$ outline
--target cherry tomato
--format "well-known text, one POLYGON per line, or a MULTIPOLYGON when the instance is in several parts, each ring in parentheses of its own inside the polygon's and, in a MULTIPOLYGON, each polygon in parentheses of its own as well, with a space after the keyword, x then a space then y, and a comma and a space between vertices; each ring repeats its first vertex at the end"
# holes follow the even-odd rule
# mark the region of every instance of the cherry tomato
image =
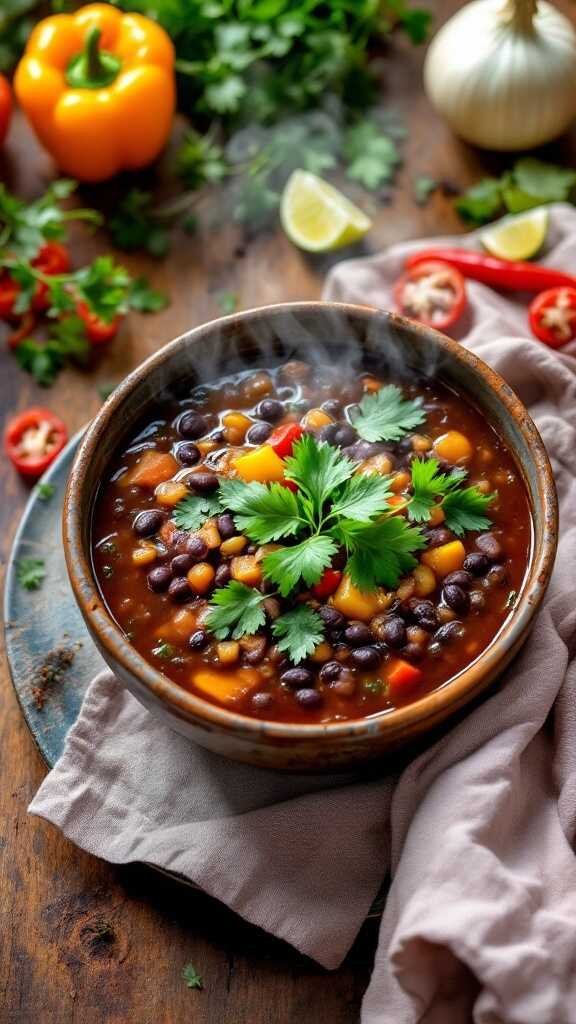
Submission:
POLYGON ((312 587, 314 596, 320 599, 324 599, 332 595, 338 587, 342 578, 342 572, 327 567, 318 583, 312 587))
MULTIPOLYGON (((32 261, 32 265, 46 275, 54 275, 67 273, 71 267, 71 261, 68 249, 60 243, 52 241, 44 244, 32 261)), ((43 282, 38 282, 34 294, 32 302, 33 309, 39 312, 47 310, 50 304, 48 286, 43 282)))
POLYGON ((13 308, 19 292, 19 286, 10 276, 7 272, 0 272, 0 319, 9 320, 14 318, 13 308))
POLYGON ((7 80, 4 76, 0 75, 0 146, 2 145, 7 135, 10 124, 12 111, 12 92, 9 84, 7 80))
POLYGON ((461 316, 467 304, 466 292, 464 279, 460 271, 446 263, 437 260, 421 262, 408 269, 394 285, 394 298, 398 309, 402 314, 439 330, 445 330, 452 326, 461 316))
POLYGON ((555 287, 544 291, 537 295, 532 301, 529 308, 529 325, 535 337, 551 348, 560 348, 576 337, 576 288, 568 287, 555 287))
POLYGON ((87 304, 83 302, 78 302, 76 308, 76 313, 82 320, 85 326, 88 339, 93 346, 103 345, 109 343, 115 336, 119 328, 122 318, 120 315, 116 316, 109 323, 105 321, 92 311, 87 304))
POLYGON ((304 432, 303 428, 299 424, 291 423, 287 423, 275 429, 266 442, 276 453, 281 459, 291 455, 294 443, 302 436, 304 432))
POLYGON ((4 450, 18 471, 23 475, 35 479, 41 476, 65 445, 68 435, 65 424, 48 409, 40 407, 36 407, 27 410, 11 419, 7 424, 4 434, 4 450))

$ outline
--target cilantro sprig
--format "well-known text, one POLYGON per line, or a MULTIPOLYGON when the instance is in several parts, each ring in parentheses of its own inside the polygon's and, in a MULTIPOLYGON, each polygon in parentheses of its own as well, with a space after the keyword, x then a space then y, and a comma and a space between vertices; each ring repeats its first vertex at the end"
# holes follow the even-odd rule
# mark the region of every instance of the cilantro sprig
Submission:
POLYGON ((365 395, 359 405, 359 409, 353 418, 353 424, 360 437, 370 442, 385 441, 398 441, 410 430, 424 422, 425 416, 420 399, 408 400, 404 399, 401 390, 394 385, 386 385, 374 393, 365 395))
POLYGON ((461 217, 470 224, 480 225, 507 213, 516 214, 544 204, 560 201, 574 202, 576 198, 576 171, 572 168, 563 167, 531 157, 523 157, 499 178, 485 178, 475 184, 456 200, 456 208, 461 217))
POLYGON ((76 182, 68 179, 59 179, 51 184, 42 196, 31 202, 23 200, 9 192, 4 185, 0 183, 0 249, 25 260, 33 258, 45 242, 62 240, 65 236, 67 223, 73 220, 81 220, 96 227, 102 223, 102 216, 95 210, 82 208, 64 209, 61 204, 63 200, 69 198, 76 189, 76 182))
POLYGON ((439 472, 439 461, 433 458, 425 460, 416 458, 411 465, 411 481, 412 495, 407 505, 407 515, 413 521, 422 522, 430 518, 431 509, 436 506, 440 507, 444 513, 446 526, 457 536, 461 536, 467 531, 481 531, 489 528, 490 520, 486 513, 495 498, 495 493, 484 494, 475 486, 462 486, 466 475, 465 470, 457 468, 448 473, 439 472))

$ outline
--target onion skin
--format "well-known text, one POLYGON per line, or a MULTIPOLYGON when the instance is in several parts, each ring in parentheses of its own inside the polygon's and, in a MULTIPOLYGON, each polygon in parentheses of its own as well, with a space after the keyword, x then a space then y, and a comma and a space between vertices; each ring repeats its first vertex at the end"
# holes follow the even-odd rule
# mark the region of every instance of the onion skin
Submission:
POLYGON ((439 30, 429 49, 424 66, 425 89, 434 107, 447 121, 455 133, 465 140, 480 147, 500 151, 514 151, 532 148, 548 142, 564 132, 576 115, 576 34, 569 20, 545 0, 535 4, 533 0, 474 0, 465 6, 439 30))

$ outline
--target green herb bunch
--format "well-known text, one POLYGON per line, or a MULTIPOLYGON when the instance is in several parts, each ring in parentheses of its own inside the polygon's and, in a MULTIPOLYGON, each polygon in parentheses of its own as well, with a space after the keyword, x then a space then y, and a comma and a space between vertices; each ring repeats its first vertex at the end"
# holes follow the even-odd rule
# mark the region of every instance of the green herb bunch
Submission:
POLYGON ((517 214, 538 206, 554 202, 570 201, 574 202, 576 195, 576 170, 548 163, 533 157, 523 157, 499 178, 485 178, 467 190, 456 202, 456 208, 464 220, 472 224, 482 224, 492 220, 506 213, 517 214))

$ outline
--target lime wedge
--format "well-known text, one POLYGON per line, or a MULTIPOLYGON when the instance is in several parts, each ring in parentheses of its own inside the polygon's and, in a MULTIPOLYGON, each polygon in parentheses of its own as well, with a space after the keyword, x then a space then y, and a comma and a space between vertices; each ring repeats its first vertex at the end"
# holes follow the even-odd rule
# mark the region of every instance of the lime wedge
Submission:
POLYGON ((292 173, 283 191, 280 210, 281 223, 290 240, 303 249, 310 252, 328 252, 352 243, 363 237, 373 224, 366 215, 340 192, 331 185, 310 172, 297 170, 292 173))
POLYGON ((546 207, 537 207, 520 215, 503 218, 481 233, 480 238, 482 244, 490 254, 501 259, 512 261, 523 261, 531 258, 539 251, 543 244, 546 236, 548 225, 548 211, 546 207))

